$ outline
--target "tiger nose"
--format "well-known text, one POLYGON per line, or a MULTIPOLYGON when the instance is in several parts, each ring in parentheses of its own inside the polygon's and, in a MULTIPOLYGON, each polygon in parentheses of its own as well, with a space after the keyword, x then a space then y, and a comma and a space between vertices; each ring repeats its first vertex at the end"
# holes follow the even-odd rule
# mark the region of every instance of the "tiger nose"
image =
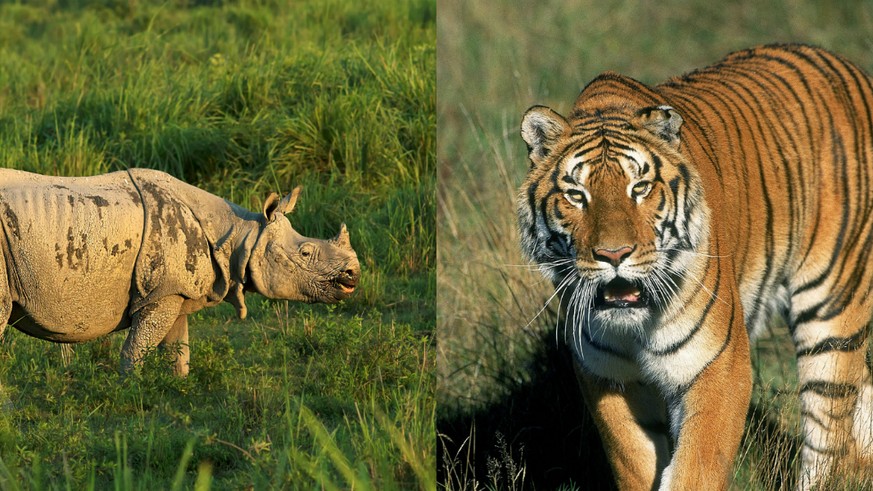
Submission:
POLYGON ((612 266, 617 267, 635 250, 636 246, 632 247, 628 246, 624 246, 617 249, 607 249, 603 248, 594 250, 592 251, 595 260, 610 263, 612 266))

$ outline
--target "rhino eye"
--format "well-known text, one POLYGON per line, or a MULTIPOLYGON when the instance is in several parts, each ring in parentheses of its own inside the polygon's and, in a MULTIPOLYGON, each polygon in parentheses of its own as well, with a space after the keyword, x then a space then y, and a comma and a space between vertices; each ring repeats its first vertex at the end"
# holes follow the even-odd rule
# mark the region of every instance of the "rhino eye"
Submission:
POLYGON ((304 258, 309 258, 313 253, 313 249, 312 245, 307 243, 308 244, 304 244, 299 247, 299 254, 304 258))

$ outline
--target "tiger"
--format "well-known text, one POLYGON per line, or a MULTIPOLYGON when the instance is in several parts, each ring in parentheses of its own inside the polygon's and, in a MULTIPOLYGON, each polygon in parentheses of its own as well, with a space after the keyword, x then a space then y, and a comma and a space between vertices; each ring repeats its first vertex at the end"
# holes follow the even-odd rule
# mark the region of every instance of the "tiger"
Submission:
POLYGON ((547 106, 532 106, 523 116, 520 133, 528 149, 529 168, 517 196, 518 231, 523 254, 553 285, 560 304, 561 324, 586 406, 597 428, 619 489, 674 490, 724 489, 730 485, 752 392, 751 342, 779 315, 785 319, 796 351, 801 414, 800 463, 795 488, 805 491, 821 485, 840 468, 862 469, 873 464, 873 376, 866 360, 868 327, 873 316, 873 202, 873 78, 839 55, 805 44, 770 44, 732 53, 716 63, 652 86, 613 72, 602 73, 584 87, 566 118, 547 106))

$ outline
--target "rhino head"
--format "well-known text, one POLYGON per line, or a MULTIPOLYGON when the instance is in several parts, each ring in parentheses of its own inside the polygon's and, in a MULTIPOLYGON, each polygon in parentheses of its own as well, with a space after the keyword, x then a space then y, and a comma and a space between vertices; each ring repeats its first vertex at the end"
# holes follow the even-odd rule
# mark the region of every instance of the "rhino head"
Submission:
POLYGON ((354 292, 360 277, 360 266, 355 252, 351 246, 348 232, 344 223, 334 238, 327 240, 308 238, 295 231, 285 214, 290 213, 294 207, 300 191, 299 186, 282 199, 273 192, 264 203, 263 216, 263 229, 252 251, 248 266, 248 281, 254 290, 269 298, 308 302, 335 303, 350 296, 354 292))

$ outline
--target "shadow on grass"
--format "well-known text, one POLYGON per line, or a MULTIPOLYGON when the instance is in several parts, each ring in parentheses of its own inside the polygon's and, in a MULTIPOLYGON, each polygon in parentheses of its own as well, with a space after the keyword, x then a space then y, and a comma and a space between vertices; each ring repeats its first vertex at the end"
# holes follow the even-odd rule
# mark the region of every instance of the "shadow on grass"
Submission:
POLYGON ((468 489, 483 486, 499 489, 580 489, 589 490, 616 489, 595 425, 588 415, 573 371, 569 354, 563 346, 556 346, 552 340, 541 342, 543 347, 530 362, 530 380, 512 382, 507 380, 503 386, 507 391, 506 397, 472 412, 457 411, 438 416, 438 481, 445 489, 468 489))
MULTIPOLYGON (((438 482, 443 489, 562 489, 605 490, 616 489, 597 430, 586 409, 574 375, 570 356, 566 347, 545 340, 530 364, 530 378, 526 381, 502 381, 507 395, 492 403, 471 411, 455 410, 438 415, 437 427, 438 482)), ((750 407, 746 420, 746 432, 737 461, 751 472, 739 471, 739 475, 745 474, 750 482, 733 484, 755 486, 762 489, 795 489, 800 438, 781 428, 773 408, 755 401, 750 407)))

